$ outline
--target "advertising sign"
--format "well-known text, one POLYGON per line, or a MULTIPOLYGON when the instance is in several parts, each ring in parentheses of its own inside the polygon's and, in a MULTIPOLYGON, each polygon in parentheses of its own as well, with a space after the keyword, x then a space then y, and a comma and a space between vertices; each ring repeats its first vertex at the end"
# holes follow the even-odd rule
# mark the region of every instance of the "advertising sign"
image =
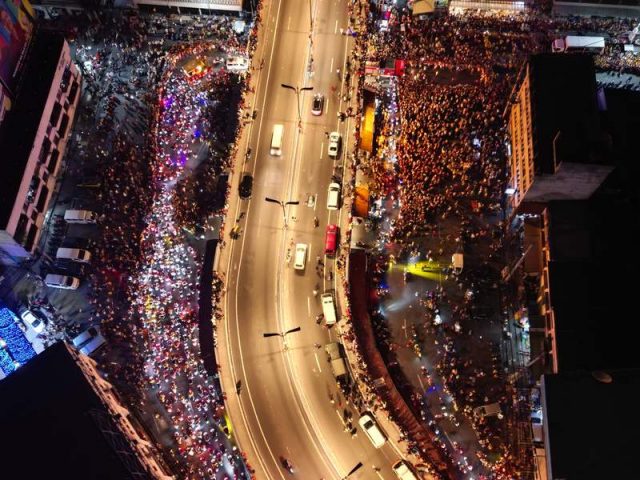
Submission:
POLYGON ((32 37, 33 25, 33 9, 27 0, 0 0, 0 80, 9 91, 15 94, 16 83, 32 37))

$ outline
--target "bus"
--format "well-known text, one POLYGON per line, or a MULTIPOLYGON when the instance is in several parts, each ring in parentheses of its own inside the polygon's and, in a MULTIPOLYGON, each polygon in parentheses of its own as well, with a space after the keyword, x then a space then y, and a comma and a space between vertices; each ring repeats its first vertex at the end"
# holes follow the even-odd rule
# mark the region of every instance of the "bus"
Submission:
POLYGON ((281 156, 282 142, 283 140, 284 126, 281 124, 274 125, 271 142, 270 154, 274 156, 281 156))

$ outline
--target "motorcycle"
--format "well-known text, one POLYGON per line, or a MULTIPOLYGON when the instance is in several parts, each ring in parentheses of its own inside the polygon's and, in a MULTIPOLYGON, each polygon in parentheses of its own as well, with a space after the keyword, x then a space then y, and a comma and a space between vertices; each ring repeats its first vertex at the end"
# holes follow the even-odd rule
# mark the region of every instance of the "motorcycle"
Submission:
POLYGON ((281 457, 281 461, 283 468, 289 472, 289 474, 293 474, 294 473, 294 469, 292 464, 289 460, 284 457, 281 457))

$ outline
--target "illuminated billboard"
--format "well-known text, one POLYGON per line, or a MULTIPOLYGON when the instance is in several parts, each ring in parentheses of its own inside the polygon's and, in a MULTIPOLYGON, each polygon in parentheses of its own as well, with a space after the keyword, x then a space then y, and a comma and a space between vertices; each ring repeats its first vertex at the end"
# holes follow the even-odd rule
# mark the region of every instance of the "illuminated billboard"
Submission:
POLYGON ((32 37, 33 27, 33 9, 27 0, 0 0, 0 79, 9 92, 15 94, 16 84, 32 37))

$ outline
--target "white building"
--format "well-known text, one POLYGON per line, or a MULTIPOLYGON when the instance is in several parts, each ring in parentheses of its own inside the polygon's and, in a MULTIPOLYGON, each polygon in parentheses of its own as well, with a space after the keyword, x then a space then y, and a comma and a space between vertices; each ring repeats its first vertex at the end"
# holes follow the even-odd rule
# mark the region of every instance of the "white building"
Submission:
POLYGON ((71 52, 68 44, 61 35, 41 31, 34 39, 18 91, 11 110, 7 112, 0 131, 0 177, 2 181, 0 192, 0 264, 12 265, 30 257, 38 243, 50 201, 53 195, 81 92, 81 82, 80 73, 72 62, 71 52))

